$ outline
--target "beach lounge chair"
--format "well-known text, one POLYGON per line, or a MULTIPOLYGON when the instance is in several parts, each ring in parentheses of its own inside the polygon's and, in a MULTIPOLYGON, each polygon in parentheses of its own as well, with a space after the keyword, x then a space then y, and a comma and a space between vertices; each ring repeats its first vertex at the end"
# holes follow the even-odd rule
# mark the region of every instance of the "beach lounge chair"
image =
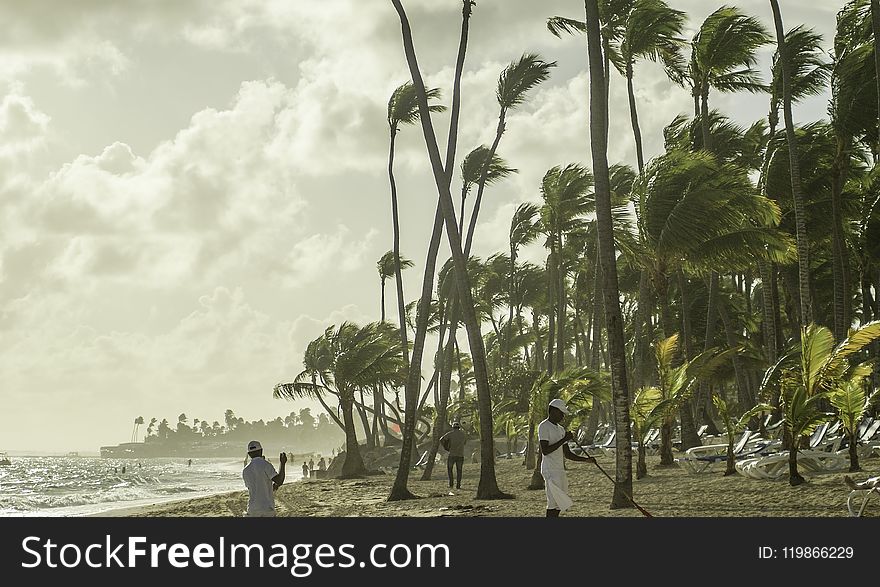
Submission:
MULTIPOLYGON (((728 443, 718 443, 720 444, 706 445, 688 449, 683 457, 676 459, 677 464, 691 473, 699 473, 710 469, 713 465, 726 463, 728 443)), ((755 432, 746 429, 733 448, 734 457, 735 461, 770 453, 779 441, 768 441, 755 432)))
POLYGON ((605 454, 606 449, 613 448, 616 436, 616 430, 610 429, 604 439, 600 443, 591 445, 584 447, 587 451, 588 455, 592 456, 596 456, 601 454, 605 454))
POLYGON ((861 517, 872 495, 880 495, 880 477, 873 477, 859 484, 857 488, 853 488, 848 495, 847 500, 847 506, 850 516, 855 517, 861 517), (854 509, 853 502, 861 498, 861 503, 857 512, 854 509))
MULTIPOLYGON (((789 474, 789 457, 788 450, 760 456, 756 456, 738 461, 735 465, 737 471, 744 476, 755 479, 772 480, 783 478, 789 474)), ((848 468, 848 459, 843 455, 837 453, 818 450, 803 449, 798 451, 797 463, 799 472, 816 473, 814 474, 843 471, 848 468)))

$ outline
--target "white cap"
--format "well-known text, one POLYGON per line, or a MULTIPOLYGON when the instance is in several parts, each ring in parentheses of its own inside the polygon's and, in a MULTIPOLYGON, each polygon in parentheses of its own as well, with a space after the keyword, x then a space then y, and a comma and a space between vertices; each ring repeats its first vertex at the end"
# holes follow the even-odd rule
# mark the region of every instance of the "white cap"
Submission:
POLYGON ((560 410, 563 414, 567 415, 571 414, 565 402, 561 399, 557 398, 550 401, 549 406, 554 407, 560 410))
POLYGON ((247 448, 247 452, 252 452, 262 450, 262 447, 260 442, 255 440, 253 440, 248 443, 247 448))

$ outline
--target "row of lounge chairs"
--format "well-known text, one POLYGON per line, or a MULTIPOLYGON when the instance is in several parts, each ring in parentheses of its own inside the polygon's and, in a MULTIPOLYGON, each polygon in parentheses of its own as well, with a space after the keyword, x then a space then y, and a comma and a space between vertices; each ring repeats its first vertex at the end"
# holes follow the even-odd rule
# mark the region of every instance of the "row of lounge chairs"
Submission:
MULTIPOLYGON (((777 479, 787 475, 789 452, 781 450, 781 441, 777 439, 767 439, 753 431, 747 430, 737 439, 733 450, 736 470, 742 475, 757 479, 777 479)), ((841 422, 820 424, 811 436, 807 448, 800 449, 798 453, 799 469, 814 473, 834 472, 844 470, 849 467, 848 440, 842 429, 841 422)), ((676 462, 689 473, 699 473, 711 469, 713 465, 726 463, 728 442, 718 442, 688 449, 676 462)), ((860 458, 866 458, 876 453, 880 454, 880 419, 865 418, 857 429, 857 449, 860 458)))

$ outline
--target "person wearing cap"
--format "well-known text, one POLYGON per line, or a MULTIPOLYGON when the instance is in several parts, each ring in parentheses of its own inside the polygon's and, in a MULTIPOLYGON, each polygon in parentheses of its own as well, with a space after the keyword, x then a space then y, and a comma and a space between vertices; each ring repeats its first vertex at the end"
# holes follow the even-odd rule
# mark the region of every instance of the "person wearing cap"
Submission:
POLYGON ((542 454, 541 473, 544 479, 547 498, 546 517, 558 517, 561 512, 571 507, 573 503, 568 494, 568 483, 564 465, 564 458, 576 461, 596 463, 595 459, 591 457, 582 457, 574 454, 566 443, 573 438, 572 432, 567 430, 560 424, 570 412, 562 399, 552 399, 548 406, 548 417, 538 425, 538 437, 542 454))
POLYGON ((443 448, 448 451, 447 462, 447 468, 449 488, 453 488, 453 466, 456 470, 456 488, 460 490, 461 486, 462 471, 464 460, 464 447, 466 443, 466 436, 461 427, 461 423, 457 420, 452 423, 452 429, 440 438, 440 443, 443 448))
POLYGON ((283 452, 279 454, 280 466, 280 471, 276 472, 275 467, 263 457, 263 451, 260 441, 253 440, 247 444, 247 454, 252 461, 244 467, 242 475, 249 494, 247 513, 248 517, 275 517, 274 491, 283 484, 285 477, 285 466, 288 456, 283 452))

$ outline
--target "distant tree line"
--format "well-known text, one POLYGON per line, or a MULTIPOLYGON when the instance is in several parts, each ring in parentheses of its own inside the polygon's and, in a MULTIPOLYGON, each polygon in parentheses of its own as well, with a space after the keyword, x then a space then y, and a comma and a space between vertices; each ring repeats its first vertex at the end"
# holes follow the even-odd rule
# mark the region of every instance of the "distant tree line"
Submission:
MULTIPOLYGON (((191 419, 184 413, 180 413, 174 426, 166 419, 151 418, 147 425, 144 443, 159 443, 177 445, 202 441, 243 443, 256 438, 265 444, 274 444, 292 448, 298 452, 321 452, 340 445, 344 440, 344 434, 330 419, 326 413, 312 414, 310 408, 304 408, 297 411, 292 411, 284 418, 280 417, 267 421, 262 420, 248 421, 235 415, 232 409, 225 410, 223 423, 196 418, 191 419)), ((134 420, 132 439, 137 440, 139 427, 146 422, 141 415, 134 420)))

